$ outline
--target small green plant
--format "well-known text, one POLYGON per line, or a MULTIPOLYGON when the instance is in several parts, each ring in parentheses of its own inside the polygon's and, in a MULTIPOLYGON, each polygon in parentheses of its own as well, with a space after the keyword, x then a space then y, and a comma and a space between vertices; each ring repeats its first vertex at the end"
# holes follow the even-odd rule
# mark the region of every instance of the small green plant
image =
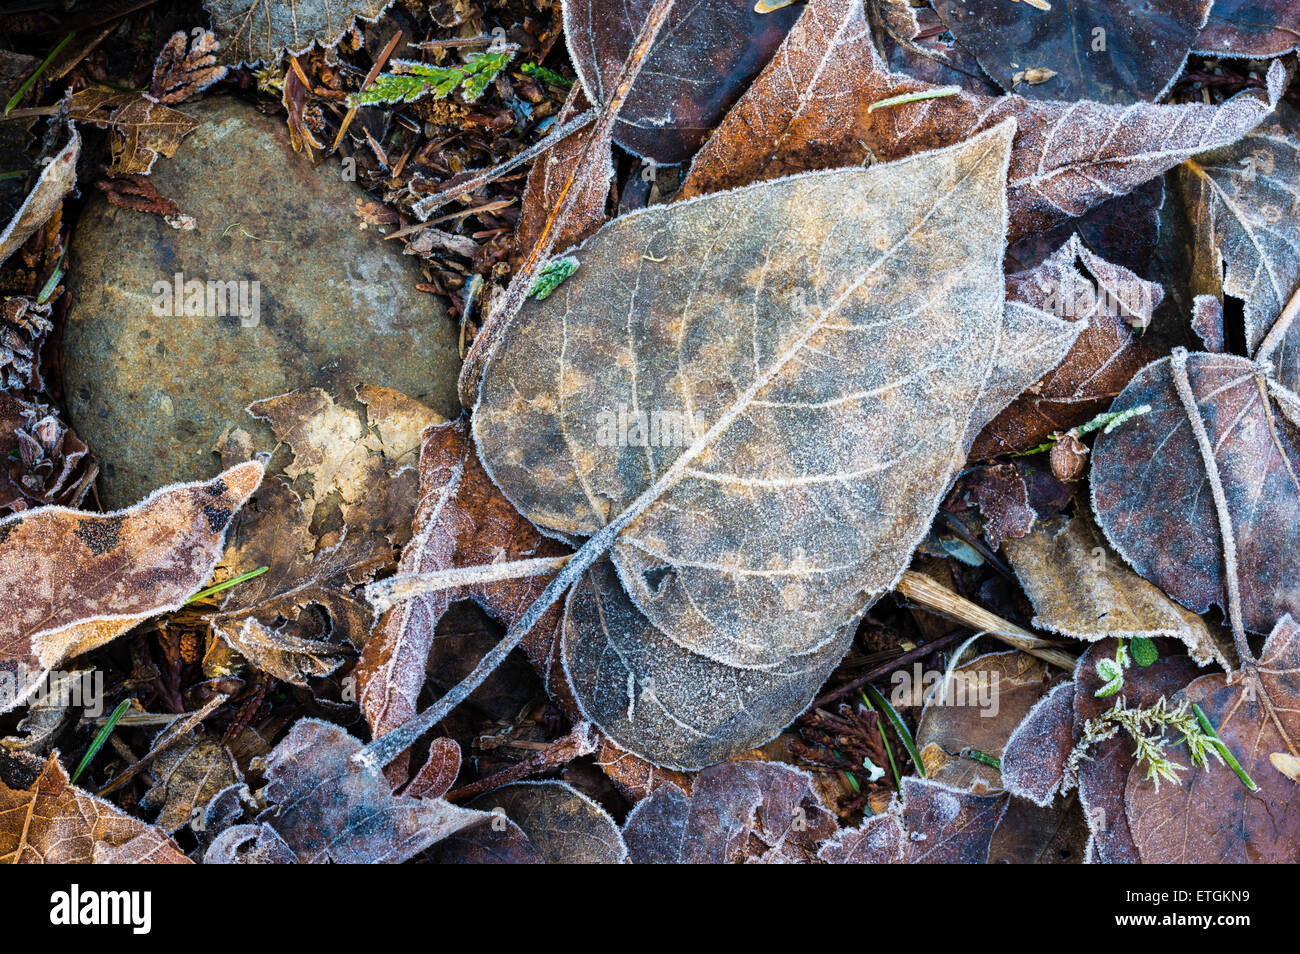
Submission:
POLYGON ((571 256, 566 256, 549 262, 543 266, 529 294, 539 300, 544 300, 552 293, 569 277, 577 270, 579 263, 577 259, 571 256))
POLYGON ((96 735, 74 771, 70 779, 71 783, 75 784, 103 746, 120 720, 130 707, 131 698, 122 700, 96 735))
POLYGON ((1107 712, 1086 721, 1082 738, 1071 754, 1067 769, 1067 777, 1074 778, 1080 761, 1088 758, 1087 750, 1098 743, 1112 738, 1122 731, 1129 735, 1135 746, 1134 753, 1138 766, 1146 765, 1146 777, 1158 789, 1162 779, 1181 785, 1179 774, 1187 767, 1171 760, 1165 751, 1168 744, 1166 733, 1172 729, 1182 735, 1178 743, 1187 747, 1193 766, 1208 767, 1208 756, 1213 756, 1222 766, 1224 746, 1213 733, 1207 733, 1186 699, 1173 707, 1163 695, 1154 705, 1141 709, 1129 709, 1123 696, 1107 712))
POLYGON ((1108 434, 1132 418, 1144 415, 1151 411, 1151 405, 1144 404, 1124 411, 1100 413, 1087 422, 1066 432, 1053 435, 1045 442, 1029 449, 1011 454, 1012 457, 1021 457, 1049 451, 1067 434, 1079 438, 1098 429, 1103 429, 1103 433, 1108 434))
POLYGON ((542 82, 552 84, 566 89, 572 87, 573 82, 539 64, 527 63, 520 66, 520 72, 533 77, 542 82))
POLYGON ((352 101, 355 105, 392 104, 414 101, 430 94, 439 99, 446 98, 459 87, 465 102, 474 102, 517 52, 518 46, 506 45, 499 48, 468 54, 464 63, 450 66, 441 66, 406 60, 392 60, 392 72, 379 75, 368 87, 353 95, 352 101))
POLYGON ((1134 636, 1127 647, 1124 637, 1118 637, 1116 655, 1112 658, 1104 658, 1098 661, 1095 667, 1096 672, 1103 681, 1103 685, 1094 694, 1098 699, 1115 695, 1124 686, 1124 672, 1134 661, 1143 668, 1150 666, 1159 659, 1159 652, 1154 642, 1147 637, 1134 636))

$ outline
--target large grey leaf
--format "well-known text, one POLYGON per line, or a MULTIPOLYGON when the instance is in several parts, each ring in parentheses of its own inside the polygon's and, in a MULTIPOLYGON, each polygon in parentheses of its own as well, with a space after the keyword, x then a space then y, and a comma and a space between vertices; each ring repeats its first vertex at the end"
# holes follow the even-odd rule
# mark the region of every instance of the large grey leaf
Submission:
POLYGON ((896 579, 932 517, 939 498, 962 461, 972 416, 987 414, 985 387, 1010 388, 996 373, 1004 329, 1000 268, 1005 226, 1005 173, 1014 126, 1006 123, 963 144, 886 165, 797 176, 626 216, 601 230, 576 253, 583 266, 555 295, 525 307, 487 365, 474 418, 479 453, 490 474, 520 511, 545 530, 568 539, 590 535, 635 504, 639 513, 618 536, 611 554, 632 600, 653 624, 684 648, 731 666, 775 669, 791 656, 816 653, 896 579), (634 422, 644 414, 648 435, 610 432, 619 414, 634 422))

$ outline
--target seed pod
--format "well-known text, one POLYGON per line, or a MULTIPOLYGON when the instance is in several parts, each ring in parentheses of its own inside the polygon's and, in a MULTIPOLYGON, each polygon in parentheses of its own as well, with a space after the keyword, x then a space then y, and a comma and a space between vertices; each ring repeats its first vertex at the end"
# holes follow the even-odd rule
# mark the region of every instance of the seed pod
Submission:
POLYGON ((1085 469, 1089 448, 1072 433, 1066 433, 1052 449, 1050 455, 1051 470, 1058 479, 1065 482, 1074 482, 1081 478, 1085 469))

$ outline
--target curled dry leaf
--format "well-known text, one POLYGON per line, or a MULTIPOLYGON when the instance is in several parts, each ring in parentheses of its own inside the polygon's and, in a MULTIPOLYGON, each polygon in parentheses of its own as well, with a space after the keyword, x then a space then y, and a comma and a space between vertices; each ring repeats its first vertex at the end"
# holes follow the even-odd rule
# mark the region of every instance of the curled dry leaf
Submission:
POLYGON ((108 642, 147 618, 177 609, 208 580, 218 560, 231 519, 257 487, 264 471, 260 463, 250 462, 231 468, 213 480, 161 488, 130 509, 99 515, 52 506, 19 513, 0 522, 0 584, 9 595, 5 613, 0 618, 0 712, 20 704, 39 684, 45 672, 71 658, 108 642))
MULTIPOLYGON (((98 466, 86 445, 60 418, 55 409, 38 401, 28 401, 11 391, 0 391, 0 463, 0 511, 20 512, 34 506, 53 504, 78 507, 89 492, 98 472, 98 466)), ((26 299, 14 298, 0 303, 0 315, 10 311, 10 306, 23 304, 26 299)))
POLYGON ((1248 91, 1220 106, 1140 104, 1125 106, 1085 102, 1032 101, 1017 95, 990 97, 965 92, 872 110, 871 105, 895 96, 936 92, 935 86, 887 71, 871 41, 859 0, 811 0, 777 53, 697 155, 680 195, 690 197, 795 172, 896 158, 963 140, 1013 117, 1018 126, 1008 179, 1011 242, 1089 209, 1104 200, 1133 189, 1197 153, 1232 144, 1261 122, 1280 97, 1286 70, 1276 61, 1269 70, 1267 92, 1248 91))
MULTIPOLYGON (((612 130, 614 140, 633 154, 671 165, 689 158, 766 63, 800 14, 797 5, 759 14, 750 0, 696 0, 675 5, 612 130)), ((564 32, 572 61, 590 101, 604 104, 653 4, 653 0, 628 0, 613 5, 600 0, 564 0, 564 32)))
POLYGON ((1218 56, 1251 57, 1268 57, 1280 55, 1300 46, 1300 0, 1215 0, 1205 25, 1196 43, 1196 49, 1218 56))
MULTIPOLYGON (((1096 696, 1104 681, 1096 670, 1099 660, 1115 658, 1117 641, 1108 637, 1091 645, 1080 658, 1072 681, 1054 688, 1026 717, 1008 741, 1002 757, 1002 776, 1010 792, 1041 807, 1051 804, 1055 796, 1076 786, 1089 831, 1087 858, 1106 863, 1136 862, 1138 858, 1124 811, 1125 784, 1136 763, 1132 739, 1123 732, 1088 746, 1083 759, 1073 759, 1076 748, 1084 736, 1086 723, 1111 708, 1117 698, 1096 696)), ((1178 643, 1161 639, 1157 644, 1161 655, 1150 667, 1130 666, 1124 673, 1123 695, 1128 708, 1147 708, 1163 697, 1170 698, 1197 676, 1198 667, 1190 657, 1177 654, 1178 643)))
POLYGON ((1010 796, 1006 794, 975 794, 954 789, 935 781, 909 777, 903 779, 902 797, 895 795, 886 812, 869 817, 857 829, 844 829, 820 847, 819 859, 832 864, 981 864, 987 862, 994 833, 1006 811, 1010 796))
POLYGON ((1017 650, 982 655, 950 670, 927 691, 915 738, 928 779, 978 794, 1002 790, 1000 770, 979 755, 998 760, 1009 737, 1050 686, 1047 664, 1017 650))
POLYGON ((1256 668, 1228 675, 1214 674, 1201 677, 1186 687, 1183 697, 1200 706, 1221 739, 1259 789, 1251 792, 1230 768, 1212 762, 1210 769, 1193 769, 1180 786, 1162 785, 1157 791, 1141 771, 1129 772, 1125 797, 1128 825, 1143 863, 1267 863, 1294 864, 1300 861, 1300 803, 1296 798, 1296 781, 1278 769, 1270 757, 1275 753, 1300 756, 1300 628, 1290 616, 1283 616, 1265 643, 1256 668))
MULTIPOLYGON (((409 539, 420 434, 425 426, 442 420, 435 412, 389 388, 361 387, 357 395, 366 412, 338 403, 320 388, 305 388, 252 404, 249 413, 268 421, 277 439, 291 447, 294 456, 279 476, 267 481, 238 524, 222 564, 223 578, 269 566, 271 570, 233 589, 212 621, 215 630, 254 664, 281 679, 304 687, 309 676, 325 675, 338 667, 346 644, 361 646, 371 625, 371 611, 352 591, 392 561, 393 547, 409 539)), ((228 455, 244 455, 250 450, 229 437, 222 451, 228 455)))
POLYGON ((284 854, 275 850, 282 841, 299 863, 401 863, 452 833, 488 821, 486 813, 460 808, 436 798, 416 798, 392 794, 388 781, 380 774, 361 767, 353 757, 363 745, 339 726, 312 719, 301 719, 266 758, 264 798, 268 807, 258 816, 256 825, 235 826, 218 837, 204 858, 206 862, 237 860, 236 850, 253 841, 252 851, 273 859, 284 854))
POLYGON ((1182 642, 1201 665, 1215 662, 1227 669, 1232 668, 1203 619, 1171 600, 1163 591, 1134 572, 1108 547, 1085 510, 1070 518, 1055 516, 1027 536, 1008 542, 1003 550, 1035 609, 1034 627, 1091 643, 1107 637, 1167 637, 1182 642))
POLYGON ((934 9, 958 42, 975 53, 983 69, 1003 87, 1035 99, 1088 100, 1106 103, 1128 103, 1160 99, 1178 76, 1212 5, 1212 0, 1167 0, 1156 10, 1136 0, 1094 0, 1036 5, 1009 3, 1004 0, 935 0, 934 9), (1050 78, 1040 84, 1014 82, 1016 74, 1036 69, 1052 71, 1050 78))
POLYGON ((73 94, 69 104, 69 114, 72 119, 110 130, 111 174, 149 174, 159 154, 169 157, 174 156, 183 138, 199 125, 197 120, 160 104, 147 94, 99 87, 89 87, 73 94))
POLYGON ((663 784, 634 807, 622 830, 632 862, 640 864, 803 863, 814 861, 818 843, 836 834, 836 817, 825 807, 811 774, 781 763, 757 761, 729 761, 712 767, 696 775, 689 795, 674 784, 663 784))
MULTIPOLYGON (((1193 291, 1222 301, 1223 293, 1244 300, 1247 353, 1265 357, 1260 349, 1291 297, 1300 291, 1300 123, 1300 111, 1283 102, 1258 129, 1234 145, 1191 158, 1180 167, 1180 180, 1194 232, 1193 291)), ((1300 386, 1300 322, 1290 321, 1268 345, 1269 356, 1276 364, 1279 381, 1294 389, 1300 386)))
POLYGON ((295 56, 304 53, 316 42, 324 49, 335 48, 357 19, 373 22, 392 4, 392 0, 203 0, 221 48, 220 60, 232 66, 254 65, 260 62, 275 63, 285 51, 295 56))
POLYGON ((975 459, 1026 451, 1038 446, 1052 434, 1082 424, 1107 407, 1139 369, 1156 356, 1133 330, 1133 326, 1145 328, 1164 295, 1160 286, 1143 280, 1124 268, 1105 261, 1090 251, 1076 235, 1036 268, 1007 277, 1007 297, 1085 325, 1065 359, 1032 388, 999 414, 980 434, 971 450, 975 459))
POLYGON ((41 172, 34 186, 13 217, 0 232, 0 263, 4 262, 58 210, 63 199, 76 186, 76 165, 80 155, 81 140, 76 128, 69 124, 69 139, 41 172))
MULTIPOLYGON (((490 815, 491 838, 477 829, 464 833, 465 838, 474 839, 484 835, 479 845, 499 851, 514 838, 502 839, 501 833, 511 831, 499 821, 503 816, 518 827, 545 864, 621 864, 627 861, 628 853, 623 837, 613 819, 595 802, 566 783, 555 781, 513 783, 484 794, 471 802, 470 807, 490 815)), ((511 845, 509 851, 521 851, 519 846, 511 845)))
POLYGON ((115 806, 72 785, 56 754, 43 763, 36 759, 12 760, 0 756, 7 764, 0 767, 0 864, 63 864, 122 863, 183 864, 191 863, 164 831, 135 819, 115 806))
MULTIPOLYGON (((1149 405, 1150 409, 1097 439, 1092 456, 1092 499, 1097 521, 1112 546, 1135 570, 1192 611, 1203 614, 1213 604, 1227 609, 1222 535, 1202 453, 1175 384, 1173 358, 1163 358, 1140 371, 1111 407, 1116 413, 1149 405)), ((1267 379, 1259 365, 1232 355, 1194 354, 1186 357, 1186 373, 1225 493, 1229 528, 1235 540, 1244 626, 1254 632, 1269 632, 1282 614, 1300 612, 1300 586, 1291 569, 1300 541, 1300 443, 1290 422, 1275 413, 1267 379)))
POLYGON ((244 781, 230 754, 218 740, 200 727, 162 751, 150 768, 152 784, 141 801, 142 807, 149 811, 157 811, 156 827, 169 834, 173 834, 188 823, 201 816, 203 810, 218 793, 244 781))

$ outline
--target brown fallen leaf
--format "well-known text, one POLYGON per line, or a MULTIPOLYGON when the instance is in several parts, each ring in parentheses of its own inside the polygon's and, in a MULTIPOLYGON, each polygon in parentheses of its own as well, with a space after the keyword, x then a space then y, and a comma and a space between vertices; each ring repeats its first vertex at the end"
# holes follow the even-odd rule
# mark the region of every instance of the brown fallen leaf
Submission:
POLYGON ((1244 301, 1247 353, 1275 361, 1278 380, 1294 390, 1300 386, 1300 324, 1291 319, 1284 325, 1278 320, 1291 297, 1300 291, 1300 221, 1294 213, 1300 202, 1300 111, 1283 102, 1259 128, 1232 146, 1191 158, 1180 167, 1180 181, 1194 231, 1193 292, 1215 298, 1221 305, 1224 293, 1244 301))
MULTIPOLYGON (((1111 708, 1117 697, 1097 697, 1105 681, 1097 671, 1098 662, 1115 658, 1118 642, 1109 638, 1094 643, 1080 658, 1072 681, 1056 686, 1026 717, 1008 741, 1002 757, 1002 775, 1011 793, 1038 806, 1051 806, 1055 797, 1076 787, 1088 830, 1087 859, 1107 863, 1133 863, 1139 859, 1124 812, 1124 788, 1136 763, 1133 740, 1123 732, 1089 745, 1080 759, 1077 752, 1089 722, 1111 708)), ((1177 642, 1157 640, 1160 657, 1148 667, 1132 665, 1124 672, 1123 696, 1129 708, 1145 708, 1172 696, 1196 676, 1199 668, 1190 657, 1178 654, 1177 642)))
POLYGON ((1107 407, 1137 371, 1156 356, 1132 328, 1145 328, 1163 297, 1162 288, 1096 256, 1075 236, 1033 270, 1007 277, 1008 297, 1072 321, 1087 322, 1066 357, 1038 383, 1004 410, 981 433, 970 451, 978 459, 1033 449, 1054 433, 1082 424, 1107 407))
POLYGON ((640 864, 807 863, 814 861, 819 843, 833 836, 838 826, 834 815, 826 808, 809 773, 781 763, 757 761, 731 761, 714 766, 696 775, 689 796, 674 784, 664 784, 635 806, 624 824, 623 835, 631 861, 640 864))
POLYGON ((10 221, 0 231, 0 263, 4 262, 58 210, 63 199, 76 186, 76 166, 80 153, 81 142, 80 135, 72 124, 68 124, 69 130, 67 142, 42 170, 30 192, 10 221))
POLYGON ((147 94, 100 87, 89 87, 73 94, 69 104, 69 115, 75 120, 111 130, 110 145, 111 157, 110 174, 148 174, 159 155, 173 157, 183 138, 198 125, 198 121, 159 103, 147 94))
POLYGON ((912 777, 903 778, 902 796, 895 795, 885 812, 869 817, 857 829, 844 829, 821 846, 817 857, 830 864, 981 864, 987 862, 994 833, 1006 811, 1010 796, 1005 793, 980 795, 953 789, 938 782, 912 777))
POLYGON ((1180 641, 1200 664, 1216 663, 1229 670, 1228 659, 1203 619, 1173 601, 1161 590, 1134 572, 1108 547, 1085 509, 1068 519, 1060 515, 1049 520, 1031 534, 1007 543, 1003 550, 1035 609, 1034 627, 1092 643, 1104 638, 1165 637, 1180 641))
POLYGON ((407 860, 448 835, 491 820, 487 813, 460 808, 436 798, 417 798, 394 795, 386 778, 359 765, 352 757, 363 745, 339 726, 312 719, 299 720, 265 760, 264 773, 268 783, 262 794, 267 804, 254 825, 234 826, 216 838, 205 856, 205 862, 238 860, 237 850, 252 841, 254 852, 271 859, 285 860, 279 841, 299 863, 397 863, 407 860))
POLYGON ((1220 106, 1135 104, 1131 106, 1029 100, 1019 96, 988 97, 964 92, 873 110, 869 106, 894 97, 936 92, 935 86, 887 71, 870 39, 861 3, 856 0, 811 0, 778 52, 697 155, 680 193, 683 199, 797 172, 892 159, 960 141, 1013 117, 1018 126, 1008 179, 1010 242, 1085 211, 1104 200, 1131 190, 1197 153, 1231 144, 1255 127, 1276 104, 1284 82, 1285 69, 1276 61, 1269 70, 1267 95, 1248 91, 1220 106))
MULTIPOLYGON (((517 782, 488 792, 469 803, 469 807, 492 817, 488 825, 496 833, 509 829, 500 822, 507 819, 517 825, 545 864, 622 864, 628 860, 628 851, 618 827, 610 816, 595 802, 566 783, 557 781, 517 782)), ((477 837, 480 833, 475 830, 464 833, 467 838, 477 837)))
POLYGON ((6 612, 0 619, 0 712, 22 703, 49 670, 128 631, 143 619, 180 608, 209 578, 220 555, 230 520, 261 482, 264 467, 256 461, 229 468, 214 480, 161 488, 130 509, 99 515, 55 507, 26 511, 0 521, 0 583, 10 595, 6 612))
POLYGON ((1290 422, 1276 413, 1273 399, 1298 400, 1273 387, 1258 364, 1233 355, 1191 354, 1178 351, 1140 371, 1111 407, 1114 412, 1150 408, 1097 439, 1092 456, 1092 500, 1097 522, 1116 551, 1140 574, 1195 613, 1205 613, 1212 604, 1229 610, 1229 571, 1225 572, 1224 533, 1231 534, 1237 573, 1231 583, 1240 587, 1242 625, 1252 632, 1268 632, 1284 613, 1300 612, 1300 587, 1292 571, 1292 556, 1300 545, 1300 442, 1290 422), (1185 368, 1188 396, 1197 409, 1191 418, 1178 391, 1179 368, 1185 368), (1219 513, 1211 483, 1216 477, 1223 489, 1225 513, 1219 513), (1211 458, 1204 458, 1196 429, 1203 428, 1211 458), (1206 470, 1213 462, 1215 478, 1206 470))
POLYGON ((220 742, 200 727, 166 749, 156 759, 150 769, 152 784, 141 801, 142 809, 158 812, 154 822, 157 827, 171 835, 200 816, 202 810, 219 792, 243 781, 242 777, 230 754, 220 742))
POLYGON ((1294 864, 1300 861, 1300 809, 1295 780, 1278 769, 1271 759, 1274 753, 1300 757, 1300 627, 1286 614, 1269 635, 1255 669, 1203 676, 1186 687, 1183 697, 1200 706, 1222 741, 1259 788, 1253 792, 1226 766, 1214 764, 1207 770, 1196 770, 1179 786, 1163 785, 1157 790, 1141 771, 1129 772, 1124 801, 1128 823, 1142 863, 1267 863, 1294 864))
POLYGON ((141 822, 114 806, 72 785, 56 754, 44 762, 29 757, 21 761, 0 755, 0 760, 10 763, 0 773, 0 864, 70 864, 115 863, 185 864, 191 863, 164 831, 141 822))
MULTIPOLYGON (((698 0, 675 4, 658 42, 651 48, 643 70, 619 114, 613 133, 613 140, 633 154, 667 165, 688 159, 771 56, 799 15, 798 7, 788 7, 759 14, 748 0, 698 0)), ((614 6, 598 0, 564 0, 564 33, 571 59, 590 101, 605 103, 654 0, 627 0, 614 6)))
POLYGON ((1300 46, 1300 0, 1215 0, 1195 47, 1213 56, 1252 57, 1268 57, 1281 55, 1300 46))
MULTIPOLYGON (((960 790, 980 794, 1002 791, 1001 771, 987 760, 998 760, 1010 735, 1050 687, 1048 664, 1018 651, 985 654, 949 670, 928 692, 914 737, 928 778, 960 790)), ((911 676, 905 669, 900 675, 911 676)))
MULTIPOLYGON (((211 620, 216 632, 259 667, 288 682, 305 687, 307 678, 327 674, 341 665, 340 652, 363 643, 371 625, 371 611, 352 591, 392 561, 394 546, 404 544, 410 535, 420 431, 441 417, 415 401, 387 388, 361 387, 357 396, 365 411, 337 402, 320 388, 302 389, 251 404, 249 413, 268 421, 277 439, 292 448, 292 460, 260 490, 237 525, 221 566, 221 579, 267 566, 271 570, 234 588, 211 620)), ((227 455, 245 455, 252 449, 229 440, 225 446, 227 455)))
POLYGON ((392 0, 204 0, 204 6, 210 14, 212 27, 220 43, 220 61, 235 67, 277 62, 283 53, 298 55, 306 52, 316 42, 324 50, 337 46, 347 32, 353 29, 356 21, 374 22, 392 4, 392 0))

